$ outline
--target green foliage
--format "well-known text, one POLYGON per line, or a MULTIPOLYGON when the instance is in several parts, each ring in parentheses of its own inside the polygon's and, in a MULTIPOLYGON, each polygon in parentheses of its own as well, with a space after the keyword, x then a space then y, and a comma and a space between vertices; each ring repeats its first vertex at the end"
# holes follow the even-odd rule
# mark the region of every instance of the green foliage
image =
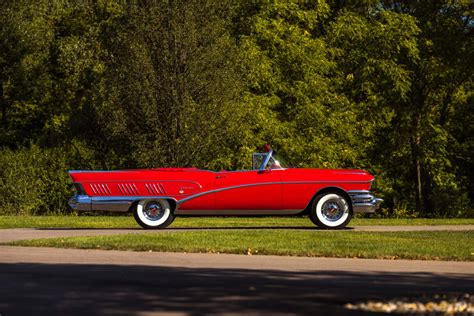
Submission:
POLYGON ((66 210, 66 168, 108 169, 171 166, 190 166, 214 169, 250 168, 250 153, 267 141, 293 166, 314 167, 363 168, 378 176, 374 189, 384 197, 386 216, 472 216, 474 196, 473 68, 474 52, 472 7, 461 1, 414 2, 374 0, 351 3, 336 1, 300 2, 189 0, 127 2, 115 0, 99 1, 73 1, 19 0, 0 3, 0 133, 2 189, 0 199, 4 212, 33 213, 66 210))
POLYGON ((67 200, 71 193, 67 172, 67 156, 61 149, 49 150, 41 149, 34 145, 29 148, 24 148, 14 151, 7 149, 0 151, 0 197, 0 214, 11 214, 26 215, 56 213, 63 212, 66 208, 67 200))
POLYGON ((243 89, 236 72, 237 47, 231 38, 221 15, 225 14, 225 7, 218 2, 200 1, 175 1, 161 4, 150 3, 139 7, 127 6, 126 22, 115 25, 110 31, 112 36, 103 40, 109 48, 108 54, 121 57, 112 59, 105 63, 107 69, 101 82, 106 89, 102 104, 97 104, 97 118, 101 127, 101 138, 107 141, 120 156, 128 156, 126 163, 135 166, 199 166, 209 168, 230 168, 236 160, 234 156, 246 138, 244 131, 250 127, 245 120, 251 108, 238 99, 243 89))
POLYGON ((290 164, 300 166, 339 167, 354 165, 357 157, 355 132, 356 124, 349 102, 345 96, 335 92, 331 74, 336 65, 330 58, 330 51, 322 37, 317 36, 319 22, 327 18, 330 9, 326 4, 316 5, 294 2, 286 2, 278 4, 266 4, 256 8, 244 7, 240 10, 251 11, 252 15, 245 14, 246 18, 242 23, 246 28, 236 30, 244 33, 238 39, 245 55, 244 65, 247 72, 244 76, 248 88, 247 97, 250 103, 263 104, 263 115, 267 118, 262 124, 258 124, 259 138, 268 140, 288 156, 290 164))
POLYGON ((67 171, 73 169, 73 166, 86 169, 100 168, 94 161, 93 151, 81 143, 74 141, 67 146, 45 149, 35 145, 14 150, 3 148, 0 152, 0 214, 35 215, 71 213, 70 209, 67 205, 68 200, 74 192, 67 171))

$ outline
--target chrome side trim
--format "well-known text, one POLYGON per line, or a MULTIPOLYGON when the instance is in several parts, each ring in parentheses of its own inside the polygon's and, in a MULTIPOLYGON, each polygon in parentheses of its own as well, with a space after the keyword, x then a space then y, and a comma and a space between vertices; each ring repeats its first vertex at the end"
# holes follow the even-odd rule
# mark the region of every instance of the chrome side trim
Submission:
POLYGON ((280 182, 278 183, 285 184, 311 184, 330 183, 358 183, 362 184, 364 183, 368 183, 371 181, 355 181, 337 180, 325 180, 321 181, 294 181, 280 182))
POLYGON ((384 199, 376 198, 372 194, 368 194, 371 192, 364 190, 357 191, 353 190, 355 191, 350 191, 346 192, 351 196, 353 212, 364 213, 372 213, 376 211, 380 206, 384 199))

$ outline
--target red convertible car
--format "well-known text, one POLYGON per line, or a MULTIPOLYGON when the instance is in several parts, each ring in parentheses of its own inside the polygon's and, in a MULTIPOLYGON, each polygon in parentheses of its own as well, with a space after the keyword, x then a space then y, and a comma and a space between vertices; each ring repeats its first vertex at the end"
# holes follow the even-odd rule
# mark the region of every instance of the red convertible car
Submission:
POLYGON ((272 150, 268 148, 268 152, 252 154, 253 170, 217 172, 192 168, 164 168, 141 170, 107 171, 69 171, 77 193, 70 199, 69 204, 73 209, 80 211, 102 211, 133 212, 136 220, 143 228, 163 228, 171 224, 175 216, 188 215, 302 215, 307 214, 313 223, 322 228, 342 228, 346 226, 355 212, 374 212, 382 201, 372 196, 369 192, 374 176, 362 170, 341 170, 284 168, 274 156, 272 150))

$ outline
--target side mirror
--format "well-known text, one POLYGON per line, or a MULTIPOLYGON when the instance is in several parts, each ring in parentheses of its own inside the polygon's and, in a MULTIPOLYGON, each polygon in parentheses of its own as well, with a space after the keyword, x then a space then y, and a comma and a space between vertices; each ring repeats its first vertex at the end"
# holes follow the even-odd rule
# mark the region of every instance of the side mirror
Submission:
POLYGON ((261 170, 257 173, 261 174, 266 173, 271 173, 272 171, 272 169, 270 168, 265 168, 264 170, 261 170))

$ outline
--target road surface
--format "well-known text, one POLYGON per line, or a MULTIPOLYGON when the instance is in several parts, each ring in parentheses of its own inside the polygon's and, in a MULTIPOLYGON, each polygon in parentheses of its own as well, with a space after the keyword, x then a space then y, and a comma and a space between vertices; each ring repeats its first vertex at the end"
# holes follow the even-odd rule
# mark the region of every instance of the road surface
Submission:
MULTIPOLYGON (((343 305, 371 299, 384 300, 404 297, 416 299, 437 294, 451 294, 474 293, 474 262, 458 262, 320 258, 304 258, 290 257, 138 252, 16 247, 0 246, 0 312, 1 316, 16 315, 193 315, 241 314, 252 315, 311 315, 315 314, 342 315, 362 315, 363 312, 346 310, 343 305)), ((131 232, 145 232, 141 230, 67 230, 22 229, 16 230, 0 230, 0 241, 13 240, 12 231, 16 233, 16 238, 32 238, 131 232)))

